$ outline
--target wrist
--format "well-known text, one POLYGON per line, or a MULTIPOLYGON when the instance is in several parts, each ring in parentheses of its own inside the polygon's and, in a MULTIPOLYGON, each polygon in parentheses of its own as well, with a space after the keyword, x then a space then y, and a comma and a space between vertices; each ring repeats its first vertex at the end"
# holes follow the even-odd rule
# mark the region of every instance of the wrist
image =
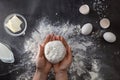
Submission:
POLYGON ((60 71, 56 73, 55 72, 55 76, 56 80, 68 80, 67 70, 65 71, 60 71))
POLYGON ((56 72, 54 73, 56 74, 67 73, 67 70, 61 70, 56 72))
POLYGON ((37 74, 38 73, 41 73, 47 75, 50 73, 48 72, 43 71, 45 70, 36 69, 37 74))
POLYGON ((39 76, 40 76, 41 80, 47 80, 47 78, 48 74, 45 73, 38 70, 37 69, 35 73, 39 76))

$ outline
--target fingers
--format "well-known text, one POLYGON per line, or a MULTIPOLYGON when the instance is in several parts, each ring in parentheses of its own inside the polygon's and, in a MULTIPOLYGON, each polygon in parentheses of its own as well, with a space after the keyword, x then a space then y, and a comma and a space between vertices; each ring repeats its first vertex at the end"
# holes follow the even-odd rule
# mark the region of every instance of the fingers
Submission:
POLYGON ((52 41, 56 40, 56 38, 54 35, 52 40, 54 40, 52 41))
POLYGON ((50 41, 54 40, 53 39, 54 34, 49 34, 45 39, 42 45, 44 47, 46 44, 47 43, 50 41))
POLYGON ((50 41, 51 35, 49 34, 45 39, 42 45, 45 46, 46 43, 50 41))
POLYGON ((59 35, 55 36, 54 35, 53 40, 60 40, 62 42, 66 49, 67 55, 65 56, 70 58, 68 59, 72 59, 71 49, 68 45, 64 38, 61 36, 57 36, 59 35))
POLYGON ((43 56, 39 58, 39 61, 42 65, 44 61, 45 63, 45 58, 43 56))
POLYGON ((44 55, 44 48, 41 44, 40 46, 40 50, 39 57, 45 56, 44 55))
POLYGON ((54 35, 53 40, 60 40, 63 44, 65 47, 66 48, 68 48, 68 45, 64 38, 61 36, 57 36, 59 35, 55 36, 54 35))
POLYGON ((55 34, 51 34, 50 41, 53 41, 54 35, 55 34))
POLYGON ((69 61, 71 64, 72 60, 72 56, 71 49, 72 48, 68 47, 67 56, 68 63, 69 61))
POLYGON ((61 36, 60 35, 60 40, 64 45, 67 50, 68 46, 68 45, 64 38, 61 36))
POLYGON ((50 34, 45 38, 45 42, 44 40, 43 44, 40 45, 40 51, 39 56, 42 57, 43 56, 44 58, 44 47, 46 44, 47 43, 50 41, 52 41, 54 34, 50 34))
POLYGON ((60 36, 58 34, 56 37, 56 40, 60 40, 60 36))

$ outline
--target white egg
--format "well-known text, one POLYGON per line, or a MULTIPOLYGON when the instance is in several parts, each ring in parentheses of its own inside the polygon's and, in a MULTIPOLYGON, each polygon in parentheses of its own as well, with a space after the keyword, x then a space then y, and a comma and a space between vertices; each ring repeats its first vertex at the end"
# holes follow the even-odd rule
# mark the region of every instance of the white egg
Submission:
POLYGON ((91 23, 88 23, 84 24, 81 30, 81 32, 83 35, 87 35, 91 33, 93 28, 93 27, 91 23))
POLYGON ((110 32, 106 32, 103 34, 103 39, 104 37, 105 41, 112 43, 116 41, 116 37, 114 33, 110 32))
POLYGON ((89 6, 86 4, 82 5, 79 9, 79 12, 84 15, 88 14, 90 10, 89 6))
POLYGON ((1 43, 0 44, 0 59, 2 62, 9 63, 13 63, 14 61, 14 57, 12 51, 5 45, 1 43))

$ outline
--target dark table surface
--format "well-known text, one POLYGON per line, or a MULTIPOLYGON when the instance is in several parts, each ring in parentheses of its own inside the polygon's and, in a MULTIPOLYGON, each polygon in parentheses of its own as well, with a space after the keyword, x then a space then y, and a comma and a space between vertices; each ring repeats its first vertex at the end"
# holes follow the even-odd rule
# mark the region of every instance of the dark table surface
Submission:
MULTIPOLYGON (((2 62, 0 62, 0 80, 29 80, 29 78, 26 78, 24 75, 24 78, 20 79, 15 78, 25 72, 26 68, 29 67, 24 64, 23 64, 22 68, 18 65, 23 63, 19 61, 26 56, 24 50, 24 45, 25 39, 30 38, 31 36, 31 34, 34 30, 38 21, 44 17, 45 17, 53 24, 57 22, 64 23, 68 21, 69 21, 70 24, 79 25, 79 24, 82 25, 87 22, 92 22, 90 23, 94 24, 94 31, 100 33, 98 32, 102 30, 104 33, 106 31, 110 31, 116 34, 117 38, 117 40, 115 43, 111 44, 106 42, 102 39, 101 40, 101 36, 96 37, 95 35, 92 39, 92 40, 96 42, 95 46, 96 45, 100 45, 100 47, 95 50, 94 50, 90 47, 91 48, 87 50, 89 56, 95 54, 93 55, 98 55, 98 57, 103 65, 101 68, 100 73, 104 75, 102 75, 102 79, 99 78, 95 79, 87 78, 88 74, 86 73, 79 75, 74 72, 76 71, 72 72, 75 74, 69 73, 69 75, 77 75, 76 78, 77 79, 70 77, 70 80, 120 80, 120 37, 119 33, 120 29, 120 10, 119 3, 120 5, 120 0, 103 0, 103 7, 104 5, 108 7, 103 11, 102 10, 102 14, 99 14, 99 11, 93 10, 93 3, 96 1, 102 1, 102 0, 10 0, 0 0, 0 41, 9 45, 11 48, 14 54, 15 58, 15 63, 11 64, 6 64, 2 62), (14 37, 6 33, 3 26, 4 20, 9 14, 13 14, 11 13, 18 13, 22 15, 26 18, 28 24, 26 33, 24 36, 14 37), (103 30, 99 27, 100 26, 94 22, 101 20, 100 19, 103 17, 107 17, 110 19, 111 23, 111 25, 109 29, 105 30, 103 30), (81 4, 87 4, 90 6, 91 10, 90 14, 89 14, 85 16, 79 13, 79 11, 78 10, 81 4), (17 68, 17 64, 19 68, 17 68)), ((75 37, 79 40, 82 37, 80 36, 85 37, 86 41, 91 38, 91 36, 87 36, 79 35, 73 37, 75 37)), ((87 71, 91 70, 89 66, 89 60, 87 60, 86 65, 86 67, 87 71)), ((74 53, 75 53, 74 49, 73 52, 74 53)), ((32 65, 30 66, 34 66, 36 65, 32 65)), ((33 73, 35 72, 33 71, 32 71, 33 73)), ((50 78, 51 80, 53 79, 51 78, 50 78)), ((54 75, 49 75, 52 76, 54 75)))

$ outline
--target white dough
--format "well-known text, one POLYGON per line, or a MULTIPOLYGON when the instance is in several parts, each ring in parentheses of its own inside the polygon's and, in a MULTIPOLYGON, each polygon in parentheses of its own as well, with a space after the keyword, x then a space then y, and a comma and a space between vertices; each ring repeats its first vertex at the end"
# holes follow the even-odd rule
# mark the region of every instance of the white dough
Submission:
POLYGON ((109 28, 110 24, 110 20, 106 18, 104 18, 100 20, 100 26, 104 29, 109 28))
POLYGON ((1 43, 0 44, 0 60, 6 63, 13 63, 14 61, 14 57, 12 52, 8 47, 1 43))
POLYGON ((85 15, 89 13, 90 9, 88 5, 86 4, 82 5, 79 9, 79 11, 80 13, 85 15))
POLYGON ((114 34, 111 32, 105 32, 103 35, 103 39, 104 37, 105 41, 112 43, 116 41, 116 38, 115 34, 114 34))
POLYGON ((84 24, 81 30, 81 32, 83 35, 87 35, 91 33, 93 28, 93 27, 91 23, 88 23, 84 24))
POLYGON ((66 50, 64 46, 61 41, 50 41, 52 42, 48 42, 45 46, 45 50, 44 51, 46 59, 50 62, 54 64, 57 63, 59 63, 62 59, 63 61, 63 57, 64 58, 66 54, 66 50))

